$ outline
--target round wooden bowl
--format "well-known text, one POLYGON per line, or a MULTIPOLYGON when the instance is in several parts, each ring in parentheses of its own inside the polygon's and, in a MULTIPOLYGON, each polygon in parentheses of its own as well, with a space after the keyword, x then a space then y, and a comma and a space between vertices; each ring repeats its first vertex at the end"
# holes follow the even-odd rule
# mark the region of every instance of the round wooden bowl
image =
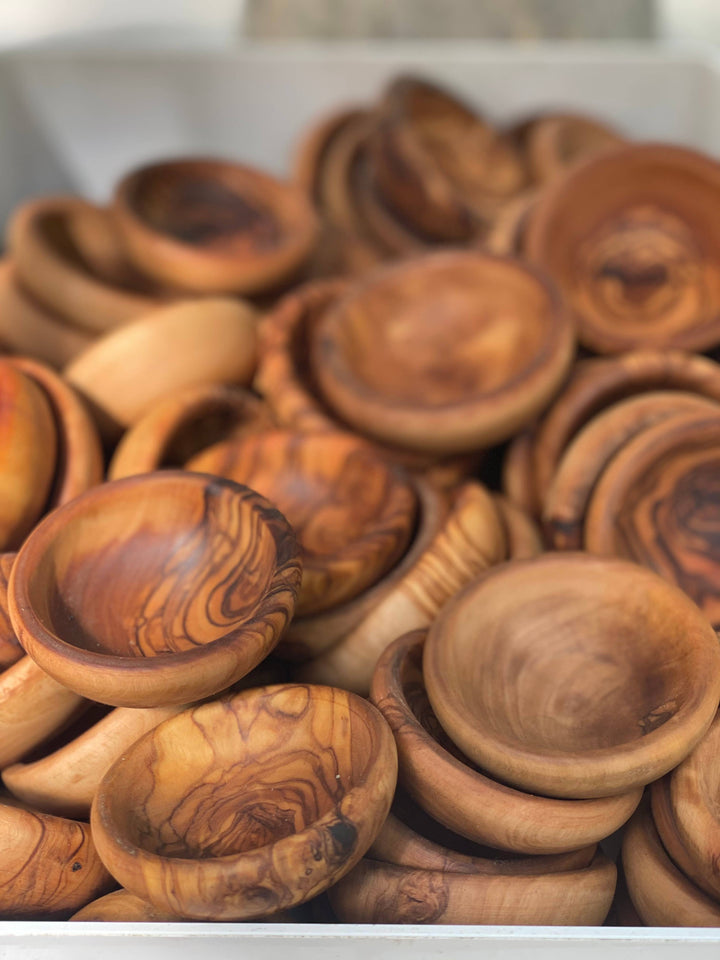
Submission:
POLYGON ((405 575, 393 585, 359 623, 345 634, 340 641, 301 669, 301 677, 309 682, 336 685, 364 695, 368 692, 377 659, 386 647, 403 632, 428 626, 443 606, 463 587, 481 572, 505 558, 507 549, 503 527, 491 496, 482 485, 469 481, 456 491, 448 513, 431 543, 405 575))
POLYGON ((385 202, 378 187, 376 178, 367 149, 360 151, 357 161, 353 168, 351 184, 356 208, 366 231, 378 249, 383 251, 387 258, 402 257, 421 252, 431 247, 431 242, 417 233, 396 214, 385 202))
POLYGON ((702 891, 678 870, 665 851, 648 808, 641 808, 632 819, 625 831, 622 850, 622 862, 632 902, 644 923, 650 926, 675 927, 716 927, 720 925, 720 904, 702 891))
POLYGON ((539 195, 537 189, 528 189, 509 200, 499 210, 482 241, 482 248, 491 254, 506 256, 523 257, 523 237, 526 224, 539 195))
POLYGON ((142 290, 110 284, 93 273, 74 240, 71 224, 73 220, 87 215, 88 205, 77 197, 52 197, 29 201, 16 208, 8 227, 7 242, 23 285, 44 305, 78 327, 91 332, 103 332, 151 310, 159 300, 142 290))
POLYGON ((301 616, 319 613, 349 601, 381 579, 403 555, 414 533, 418 503, 413 489, 399 472, 391 468, 366 442, 350 434, 334 433, 306 434, 287 431, 274 431, 216 444, 198 455, 187 464, 189 470, 226 477, 259 492, 278 507, 294 529, 301 549, 303 576, 295 611, 301 616))
POLYGON ((154 406, 124 434, 113 455, 108 470, 108 479, 115 479, 150 472, 168 466, 182 466, 200 451, 223 439, 242 436, 247 432, 262 431, 272 427, 273 420, 268 407, 257 396, 245 389, 231 385, 211 383, 190 387, 177 391, 154 406))
MULTIPOLYGON (((718 896, 712 886, 717 883, 708 854, 702 848, 699 857, 694 858, 685 844, 683 835, 679 827, 671 795, 671 773, 653 783, 649 788, 652 819, 665 852, 675 867, 689 880, 717 902, 718 896), (710 871, 706 870, 709 863, 710 871)), ((711 847, 713 839, 711 835, 708 842, 711 847)))
POLYGON ((338 139, 349 128, 359 124, 364 126, 371 113, 360 105, 344 107, 322 117, 303 133, 295 149, 292 163, 293 179, 320 207, 322 200, 322 189, 328 157, 338 139))
POLYGON ((117 186, 112 209, 129 258, 137 267, 158 281, 178 289, 199 293, 227 293, 254 294, 273 288, 294 276, 310 255, 317 236, 317 219, 308 199, 300 188, 249 167, 218 160, 196 158, 174 160, 152 164, 131 172, 117 186))
POLYGON ((513 875, 456 874, 435 870, 423 870, 363 859, 353 871, 327 892, 333 910, 340 922, 371 923, 525 925, 600 925, 607 915, 614 895, 616 879, 616 866, 599 852, 587 868, 535 876, 513 875))
POLYGON ((658 778, 684 759, 709 728, 720 700, 720 649, 714 632, 696 605, 678 589, 650 571, 621 560, 607 560, 583 554, 544 554, 536 559, 504 564, 480 577, 443 609, 430 628, 424 651, 424 678, 429 699, 440 723, 463 752, 500 780, 534 792, 556 797, 589 798, 625 793, 658 778))
POLYGON ((427 698, 422 673, 422 660, 426 631, 414 631, 399 638, 387 648, 378 661, 371 684, 371 699, 383 714, 394 734, 398 751, 400 782, 420 807, 436 820, 464 837, 500 849, 535 855, 560 854, 593 844, 610 835, 629 819, 643 794, 639 788, 618 796, 588 800, 555 799, 522 792, 492 779, 459 751, 442 729, 427 698))
POLYGON ((515 435, 506 447, 501 474, 501 488, 506 499, 514 504, 530 517, 535 518, 539 517, 541 512, 540 500, 537 487, 535 464, 535 427, 531 427, 515 435))
POLYGON ((581 550, 584 545, 583 527, 587 508, 594 489, 605 468, 628 441, 654 424, 664 423, 688 412, 699 413, 715 411, 720 415, 720 405, 694 394, 671 391, 654 391, 622 401, 597 415, 576 435, 563 454, 546 497, 543 510, 543 527, 547 542, 556 550, 581 550))
POLYGON ((238 920, 267 915, 312 899, 350 870, 370 846, 388 813, 396 782, 397 762, 392 734, 379 713, 369 703, 342 690, 293 684, 256 689, 185 711, 160 725, 125 752, 104 777, 92 806, 92 831, 101 857, 124 887, 159 908, 197 919, 238 920))
POLYGON ((129 262, 110 209, 83 202, 81 206, 75 207, 66 222, 71 244, 94 277, 112 286, 133 290, 163 298, 168 296, 168 292, 163 290, 129 262))
POLYGON ((180 302, 153 311, 98 340, 64 369, 63 375, 87 400, 106 436, 115 436, 144 416, 155 404, 182 389, 200 384, 217 383, 248 384, 255 370, 257 345, 255 311, 241 301, 217 298, 180 302))
POLYGON ((533 182, 544 184, 565 174, 570 167, 596 154, 625 145, 626 140, 608 125, 594 118, 578 114, 548 114, 531 120, 523 137, 523 146, 526 160, 533 182))
POLYGON ((7 596, 9 578, 17 553, 0 553, 0 673, 24 657, 24 651, 18 641, 10 620, 7 596))
POLYGON ((720 165, 708 157, 676 146, 645 144, 630 146, 599 155, 571 171, 547 188, 535 207, 524 234, 525 255, 554 279, 576 315, 580 342, 597 353, 617 353, 648 346, 704 351, 720 344, 720 232, 717 195, 720 188, 720 165))
POLYGON ((507 546, 507 559, 514 560, 520 560, 529 559, 543 552, 544 547, 540 529, 530 515, 501 494, 495 494, 493 498, 505 530, 507 546))
POLYGON ((600 555, 625 557, 650 568, 677 585, 696 602, 711 623, 720 626, 720 560, 716 546, 717 503, 719 496, 717 474, 720 467, 720 408, 703 411, 688 411, 647 429, 628 442, 609 463, 594 490, 587 509, 584 534, 586 550, 600 555))
POLYGON ((25 650, 57 681, 88 698, 111 705, 142 707, 188 703, 219 692, 247 673, 273 649, 291 617, 301 574, 296 540, 285 518, 262 497, 230 481, 179 471, 167 471, 114 481, 94 488, 45 518, 25 543, 13 566, 9 591, 11 619, 25 650))
POLYGON ((357 285, 320 317, 313 337, 311 360, 321 392, 338 415, 361 431, 384 442, 435 455, 462 453, 503 441, 532 420, 559 388, 573 359, 574 341, 573 325, 551 284, 515 261, 494 258, 476 251, 455 251, 430 254, 388 267, 357 285))

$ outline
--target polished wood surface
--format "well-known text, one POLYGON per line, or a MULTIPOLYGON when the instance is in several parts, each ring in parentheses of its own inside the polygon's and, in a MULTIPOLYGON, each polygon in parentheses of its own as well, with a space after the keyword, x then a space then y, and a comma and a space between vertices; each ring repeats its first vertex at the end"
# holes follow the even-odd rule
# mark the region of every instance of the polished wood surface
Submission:
POLYGON ((159 910, 149 903, 120 888, 82 907, 79 911, 69 918, 71 922, 111 922, 134 923, 142 922, 153 923, 175 923, 182 922, 182 918, 169 911, 159 910))

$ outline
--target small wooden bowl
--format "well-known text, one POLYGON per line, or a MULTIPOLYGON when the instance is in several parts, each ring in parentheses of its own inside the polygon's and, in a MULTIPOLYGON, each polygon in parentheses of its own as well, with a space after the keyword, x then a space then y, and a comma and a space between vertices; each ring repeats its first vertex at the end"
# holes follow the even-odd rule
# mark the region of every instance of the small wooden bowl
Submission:
POLYGON ((534 426, 515 435, 507 446, 503 460, 501 475, 501 488, 506 498, 532 518, 539 518, 541 511, 541 505, 537 487, 535 463, 535 441, 536 427, 534 426))
POLYGON ((532 178, 536 183, 545 184, 565 174, 570 167, 596 154, 623 146, 627 142, 617 131, 596 119, 579 114, 548 114, 537 117, 529 123, 523 137, 523 147, 527 164, 532 178))
POLYGON ((586 550, 600 555, 625 557, 650 568, 678 586, 696 602, 711 623, 720 626, 720 563, 716 543, 716 516, 718 463, 720 459, 720 408, 686 412, 647 429, 628 442, 609 463, 596 486, 587 509, 584 535, 586 550))
POLYGON ((284 685, 257 689, 188 710, 159 726, 124 753, 103 779, 92 807, 91 825, 100 855, 124 887, 159 908, 199 919, 238 920, 273 914, 313 898, 351 869, 370 846, 388 813, 395 786, 397 767, 393 738, 381 715, 370 704, 342 690, 298 685, 284 685))
POLYGON ((0 673, 21 659, 24 655, 24 651, 18 641, 10 620, 7 596, 9 578, 17 553, 0 553, 0 673))
POLYGON ((483 239, 481 247, 489 253, 501 256, 523 257, 523 242, 524 230, 540 192, 535 189, 529 189, 517 195, 502 206, 488 229, 487 235, 483 239))
POLYGON ((88 204, 76 197, 51 197, 30 201, 17 208, 9 224, 7 241, 23 285, 44 305, 78 327, 95 333, 105 331, 149 311, 158 303, 158 299, 142 291, 110 284, 93 273, 74 241, 71 223, 75 218, 87 216, 88 204))
POLYGON ((311 205, 301 189, 252 168, 214 159, 178 159, 149 165, 129 173, 117 186, 112 209, 129 257, 137 267, 163 284, 190 292, 255 294, 276 287, 297 273, 309 256, 316 240, 318 224, 311 205))
POLYGON ((247 432, 262 431, 272 427, 273 421, 268 407, 254 394, 242 388, 224 384, 201 384, 177 391, 154 406, 126 432, 115 450, 108 469, 108 479, 115 479, 149 472, 166 467, 180 467, 200 451, 223 439, 241 437, 247 432))
POLYGON ((507 560, 520 560, 529 559, 543 552, 544 546, 540 530, 531 516, 504 496, 496 493, 493 498, 505 530, 507 546, 507 560))
POLYGON ((313 337, 311 360, 321 392, 338 415, 366 434, 384 442, 434 455, 462 453, 500 442, 531 421, 561 385, 572 359, 575 344, 572 323, 550 283, 514 261, 496 258, 474 251, 453 251, 426 255, 386 268, 355 287, 321 316, 313 337))
POLYGON ((720 925, 720 904, 709 897, 678 870, 668 856, 661 842, 648 808, 641 808, 631 820, 625 832, 622 850, 622 862, 632 902, 644 923, 650 926, 672 927, 716 927, 720 925))
POLYGON ((120 888, 82 907, 79 911, 68 919, 72 922, 111 922, 134 923, 142 922, 157 923, 174 923, 183 922, 182 918, 169 911, 158 910, 151 904, 120 888))
POLYGON ((315 202, 317 206, 322 207, 322 192, 328 158, 339 137, 349 128, 359 125, 365 125, 371 113, 363 107, 359 105, 344 107, 325 116, 315 123, 303 134, 296 147, 292 161, 293 179, 315 202))
POLYGON ((405 478, 382 460, 368 443, 350 434, 333 433, 307 434, 284 431, 274 431, 216 444, 192 459, 187 465, 190 470, 226 477, 261 493, 279 508, 294 529, 301 549, 304 573, 295 611, 301 616, 316 614, 349 601, 381 579, 403 555, 414 533, 417 510, 416 494, 405 478))
MULTIPOLYGON (((708 872, 707 868, 710 858, 705 850, 701 848, 699 857, 693 858, 685 845, 683 835, 680 831, 671 796, 671 773, 652 784, 649 789, 652 819, 665 852, 675 867, 689 880, 716 901, 719 899, 712 885, 717 882, 713 876, 712 863, 708 872)), ((712 846, 712 835, 709 840, 712 846)))
POLYGON ((389 646, 378 660, 371 687, 371 699, 381 711, 393 731, 398 751, 400 782, 423 810, 461 836, 500 849, 535 855, 559 854, 593 844, 610 835, 629 819, 641 799, 641 788, 619 796, 580 801, 548 798, 518 791, 490 778, 462 754, 443 731, 427 698, 422 675, 422 660, 426 631, 414 631, 401 637, 389 646))
POLYGON ((583 554, 545 554, 533 560, 512 562, 485 573, 444 608, 430 629, 424 651, 424 676, 428 697, 441 724, 463 752, 503 781, 543 795, 573 798, 609 796, 633 790, 666 773, 687 756, 709 728, 720 700, 720 649, 714 632, 692 600, 654 573, 624 561, 602 559, 583 554))
POLYGON ((675 146, 647 144, 630 146, 602 154, 575 168, 546 189, 534 208, 524 234, 526 257, 554 278, 577 318, 580 343, 598 353, 618 353, 641 347, 676 348, 703 352, 720 344, 720 232, 719 219, 720 165, 705 155, 675 146))
POLYGON ((167 471, 119 480, 96 487, 48 516, 26 541, 13 567, 9 592, 11 619, 24 648, 53 678, 84 696, 111 705, 142 707, 188 703, 221 691, 251 670, 273 649, 292 615, 301 574, 296 541, 287 521, 259 495, 230 481, 179 471, 167 471))
POLYGON ((365 859, 346 877, 328 891, 328 896, 333 910, 340 921, 354 923, 466 924, 506 925, 600 925, 610 909, 615 889, 616 867, 603 853, 598 853, 590 866, 583 869, 536 876, 517 875, 499 876, 476 874, 465 875, 432 870, 421 870, 365 859))

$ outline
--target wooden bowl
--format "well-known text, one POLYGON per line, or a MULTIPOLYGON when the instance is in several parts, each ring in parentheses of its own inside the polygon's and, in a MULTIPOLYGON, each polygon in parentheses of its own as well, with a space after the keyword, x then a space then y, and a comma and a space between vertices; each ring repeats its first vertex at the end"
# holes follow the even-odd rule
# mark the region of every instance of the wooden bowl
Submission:
POLYGON ((573 324, 550 283, 516 262, 468 250, 429 254, 386 268, 357 285, 320 317, 313 338, 311 356, 315 377, 327 401, 342 419, 373 438, 412 450, 438 455, 463 453, 502 441, 531 421, 561 385, 573 357, 574 344, 573 324))
POLYGON ((482 241, 482 248, 489 253, 501 256, 523 257, 523 242, 524 230, 540 192, 535 189, 528 189, 509 200, 500 208, 482 241))
POLYGON ((326 171, 326 165, 336 143, 347 129, 357 125, 364 126, 371 113, 360 105, 341 107, 322 117, 303 133, 295 149, 292 162, 293 180, 313 199, 317 206, 322 207, 322 193, 326 171))
POLYGON ((640 800, 643 791, 636 789, 620 796, 587 800, 554 799, 521 792, 490 778, 459 751, 442 729, 427 698, 422 673, 422 660, 426 631, 414 631, 399 638, 387 648, 378 661, 372 680, 371 699, 383 714, 394 734, 398 751, 400 782, 417 803, 432 817, 460 835, 496 848, 534 855, 560 854, 593 844, 610 835, 629 819, 640 800))
POLYGON ((311 205, 301 189, 249 167, 218 160, 197 158, 172 160, 145 166, 128 174, 116 188, 112 210, 129 257, 137 267, 158 281, 181 290, 199 293, 226 293, 256 294, 279 285, 295 274, 309 257, 316 239, 318 224, 311 205))
POLYGON ((350 874, 329 890, 328 894, 332 908, 340 922, 374 923, 524 925, 597 925, 603 922, 610 908, 616 884, 616 867, 603 853, 598 853, 590 866, 583 869, 533 876, 516 875, 500 876, 477 874, 464 875, 433 870, 422 870, 363 859, 350 874))
POLYGON ((402 578, 397 581, 357 625, 346 633, 340 641, 301 669, 301 677, 309 682, 336 685, 364 695, 368 692, 377 659, 386 647, 403 632, 428 626, 447 602, 466 584, 488 567, 503 560, 507 549, 503 527, 490 494, 479 484, 469 481, 456 491, 450 510, 429 546, 402 578))
POLYGON ((544 549, 541 531, 531 516, 503 495, 495 494, 493 498, 505 530, 507 546, 507 559, 514 560, 529 559, 542 553, 544 549))
POLYGON ((531 177, 537 183, 544 184, 565 174, 570 167, 596 154, 623 146, 627 142, 618 132, 595 118, 579 114, 557 114, 541 115, 530 122, 523 137, 523 149, 531 177))
POLYGON ((165 467, 180 467, 200 451, 223 439, 242 436, 247 432, 261 431, 271 428, 273 421, 269 408, 254 394, 240 387, 224 384, 211 383, 193 386, 177 391, 155 405, 125 433, 114 453, 108 469, 108 479, 115 479, 150 472, 165 467))
POLYGON ((556 550, 581 550, 584 545, 583 527, 587 508, 595 487, 605 468, 628 441, 654 424, 665 423, 684 413, 720 412, 718 404, 696 394, 668 391, 654 391, 621 401, 599 414, 580 430, 563 454, 546 497, 543 509, 543 526, 547 542, 556 550))
POLYGON ((103 779, 92 807, 91 825, 100 855, 124 887, 157 907, 198 919, 238 920, 273 914, 313 898, 351 869, 370 846, 388 813, 395 786, 397 766, 393 738, 381 715, 370 704, 342 690, 298 685, 283 685, 257 689, 188 710, 160 725, 125 752, 103 779))
POLYGON ((441 724, 463 752, 501 780, 538 794, 574 798, 610 796, 632 790, 666 773, 687 756, 709 728, 720 700, 720 651, 715 634, 696 605, 679 590, 650 571, 621 560, 606 560, 584 554, 544 554, 536 559, 504 564, 480 577, 445 607, 431 626, 425 646, 423 670, 428 697, 441 724))
POLYGON ((17 553, 0 553, 0 673, 21 659, 24 655, 24 651, 18 641, 10 620, 7 595, 9 577, 17 553))
POLYGON ((296 609, 299 616, 320 613, 353 599, 382 578, 402 557, 414 533, 418 503, 413 489, 402 475, 390 467, 366 442, 350 434, 333 433, 307 434, 284 431, 272 431, 214 445, 191 460, 187 469, 228 478, 256 490, 277 506, 291 524, 300 544, 304 572, 296 609))
POLYGON ((720 904, 709 897, 678 870, 668 856, 660 840, 649 810, 642 807, 631 820, 625 832, 622 850, 622 862, 632 902, 644 923, 650 926, 675 927, 716 927, 720 925, 720 904))
POLYGON ((256 327, 254 310, 241 301, 217 298, 209 298, 170 305, 149 313, 100 339, 65 368, 63 375, 89 403, 106 436, 116 437, 120 432, 136 422, 160 401, 182 389, 200 384, 217 383, 247 384, 253 375, 256 362, 256 327))
POLYGON ((44 305, 78 327, 94 333, 105 331, 153 309, 159 300, 144 291, 110 284, 93 273, 74 240, 71 224, 73 220, 87 215, 88 204, 76 197, 51 197, 29 201, 16 209, 8 226, 7 241, 23 285, 44 305))
POLYGON ((585 524, 585 545, 587 550, 600 555, 625 557, 650 568, 678 586, 696 602, 711 623, 720 626, 720 560, 716 545, 717 470, 720 463, 720 408, 687 412, 647 429, 628 442, 612 459, 596 486, 587 509, 585 524))
POLYGON ((301 575, 296 540, 286 520, 264 498, 230 481, 179 471, 167 471, 119 480, 95 488, 46 517, 25 543, 13 567, 9 591, 11 619, 25 650, 56 680, 86 697, 112 705, 142 707, 188 703, 219 692, 247 673, 272 650, 291 617, 301 575))
MULTIPOLYGON (((649 789, 652 819, 660 841, 665 852, 675 867, 689 880, 716 901, 718 897, 712 886, 716 883, 710 858, 703 845, 698 856, 694 857, 685 845, 683 834, 679 828, 671 795, 671 773, 652 784, 649 789)), ((711 834, 707 843, 712 846, 713 839, 711 834)))
MULTIPOLYGON (((532 518, 539 518, 541 511, 541 504, 537 486, 535 463, 535 441, 536 427, 533 426, 515 435, 506 447, 501 470, 501 488, 506 499, 532 518)), ((552 406, 550 413, 554 410, 552 406)))
POLYGON ((599 155, 571 171, 548 187, 534 208, 524 234, 526 256, 555 280, 577 316, 579 342, 597 353, 620 353, 639 347, 677 348, 701 352, 720 344, 720 232, 717 195, 720 188, 720 165, 705 155, 675 146, 647 144, 630 146, 599 155))
POLYGON ((169 911, 158 910, 151 904, 122 889, 115 890, 84 906, 76 913, 68 919, 72 922, 112 922, 135 923, 141 922, 158 923, 174 923, 183 922, 181 918, 169 911))

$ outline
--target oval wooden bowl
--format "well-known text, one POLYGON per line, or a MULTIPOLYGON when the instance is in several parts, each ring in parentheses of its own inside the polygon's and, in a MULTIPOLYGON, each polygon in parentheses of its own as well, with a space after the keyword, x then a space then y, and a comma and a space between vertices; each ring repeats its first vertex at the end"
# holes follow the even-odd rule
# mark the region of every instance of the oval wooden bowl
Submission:
POLYGON ((130 259, 143 271, 165 285, 197 293, 258 293, 274 287, 292 277, 309 257, 317 234, 317 220, 311 205, 302 190, 250 167, 217 160, 196 158, 172 160, 145 166, 128 174, 116 188, 112 210, 130 259))
POLYGON ((478 874, 464 875, 432 870, 421 870, 365 859, 346 877, 328 891, 328 895, 333 911, 341 922, 363 923, 561 925, 600 925, 607 916, 615 891, 616 867, 603 853, 598 853, 590 866, 583 869, 536 876, 498 876, 478 874))
POLYGON ((368 435, 390 444, 435 455, 463 453, 502 441, 532 420, 559 388, 573 358, 574 342, 573 324, 551 285, 518 263, 469 250, 428 254, 381 270, 356 286, 322 315, 313 336, 311 360, 318 383, 329 404, 345 420, 368 435))
POLYGON ((404 554, 414 531, 417 509, 415 492, 402 475, 385 463, 366 442, 350 434, 332 433, 307 434, 284 431, 272 431, 214 445, 191 460, 187 465, 190 470, 226 477, 256 490, 277 506, 293 527, 301 549, 304 573, 296 607, 299 616, 319 613, 353 599, 384 576, 404 554))
POLYGON ((496 848, 535 855, 559 854, 596 843, 618 829, 629 819, 641 798, 641 788, 615 797, 586 800, 554 799, 522 792, 492 779, 459 751, 442 729, 427 698, 422 675, 422 660, 426 631, 414 631, 399 638, 387 648, 378 661, 372 680, 371 698, 392 728, 398 751, 400 782, 419 805, 432 817, 460 835, 496 848))
POLYGON ((595 487, 605 468, 628 441, 646 429, 656 424, 669 421, 687 412, 710 412, 714 409, 720 414, 720 405, 694 394, 669 391, 655 391, 621 401, 594 417, 575 437, 563 454, 546 497, 543 510, 543 527, 547 542, 556 550, 581 550, 584 545, 583 530, 587 508, 595 487))
POLYGON ((9 578, 17 553, 0 553, 0 673, 24 657, 24 651, 20 645, 10 620, 7 595, 9 578))
POLYGON ((644 923, 650 926, 675 927, 716 927, 720 925, 720 904, 709 897, 678 870, 668 856, 661 842, 648 808, 641 808, 632 819, 625 831, 622 850, 622 862, 632 902, 644 923))
POLYGON ((555 280, 577 316, 579 339, 584 346, 599 353, 617 353, 648 346, 704 351, 720 344, 720 228, 718 224, 720 165, 705 155, 675 146, 645 144, 629 146, 592 158, 549 186, 537 203, 524 233, 526 256, 555 280))
POLYGON ((71 226, 74 219, 86 216, 88 204, 76 197, 52 197, 29 201, 16 209, 8 226, 7 241, 22 283, 44 305, 78 327, 95 333, 105 331, 153 309, 159 300, 140 290, 110 284, 94 274, 75 242, 71 226))
POLYGON ((504 559, 507 548, 503 527, 491 496, 480 484, 468 482, 456 491, 450 510, 429 546, 412 566, 353 629, 349 630, 339 642, 302 668, 301 675, 304 680, 341 686, 364 695, 368 692, 377 659, 386 647, 403 632, 428 626, 443 606, 464 586, 482 571, 504 559))
POLYGON ((431 626, 424 650, 424 677, 429 700, 441 724, 462 751, 499 779, 535 793, 568 798, 599 797, 628 792, 666 773, 684 759, 709 728, 720 700, 720 649, 714 632, 692 600, 654 573, 621 560, 606 560, 583 554, 546 554, 532 560, 510 562, 486 573, 448 604, 431 626))
POLYGON ((116 437, 122 430, 135 423, 157 403, 181 389, 206 383, 234 383, 246 385, 253 375, 256 362, 256 324, 254 311, 241 301, 217 298, 209 298, 170 305, 151 312, 100 339, 65 368, 63 375, 88 401, 106 435, 116 437))
POLYGON ((696 602, 711 623, 720 626, 720 564, 716 544, 717 475, 720 464, 720 409, 702 411, 687 411, 640 433, 623 447, 608 465, 596 486, 587 509, 585 525, 585 547, 591 552, 602 555, 622 556, 648 567, 678 586, 696 602))
POLYGON ((211 383, 190 387, 177 391, 155 405, 125 433, 114 453, 108 469, 108 479, 115 479, 150 472, 168 466, 182 466, 195 454, 221 440, 271 428, 273 421, 268 407, 250 391, 232 385, 211 383))
POLYGON ((495 494, 493 498, 505 530, 507 546, 507 560, 518 560, 529 559, 542 553, 544 549, 541 531, 531 516, 503 495, 495 494))
POLYGON ((532 178, 535 182, 543 184, 562 176, 574 165, 598 153, 623 146, 627 141, 608 125, 595 118, 578 114, 549 114, 539 117, 529 123, 523 139, 523 145, 526 161, 532 178))
POLYGON ((157 727, 129 749, 104 777, 92 808, 91 825, 100 855, 124 887, 157 907, 199 919, 238 920, 273 914, 313 898, 353 867, 374 840, 388 812, 395 787, 397 767, 393 737, 381 716, 370 704, 342 690, 293 684, 261 688, 188 710, 157 727))
POLYGON ((230 481, 179 471, 167 471, 114 481, 92 489, 47 517, 29 536, 12 569, 9 595, 12 622, 26 651, 55 679, 86 697, 111 705, 143 707, 188 703, 218 692, 246 674, 273 649, 291 617, 301 575, 296 540, 286 520, 264 498, 230 481))

